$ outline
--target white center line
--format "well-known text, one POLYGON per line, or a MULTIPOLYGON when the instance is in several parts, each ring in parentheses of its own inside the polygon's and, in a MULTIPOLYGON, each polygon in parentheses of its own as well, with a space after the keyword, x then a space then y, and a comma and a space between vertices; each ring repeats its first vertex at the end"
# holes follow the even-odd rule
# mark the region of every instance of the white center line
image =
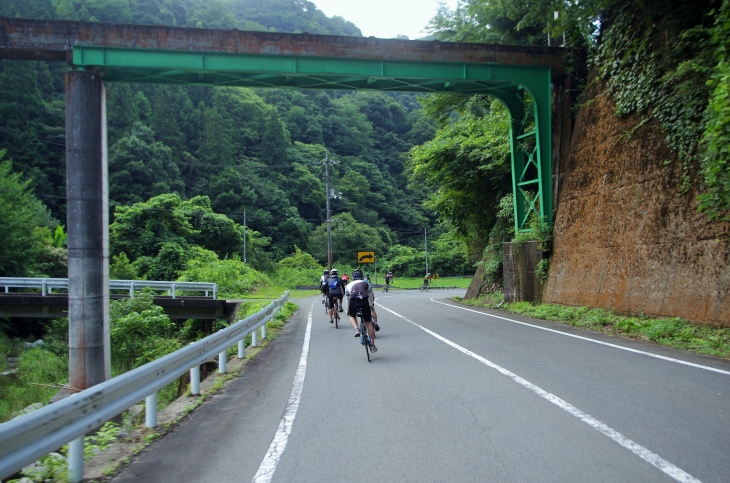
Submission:
POLYGON ((506 369, 480 356, 399 314, 381 305, 379 306, 441 341, 506 376, 536 394, 579 419, 654 466, 672 478, 680 482, 701 482, 696 478, 615 430, 565 401, 506 369))
POLYGON ((293 387, 285 410, 271 444, 264 458, 252 480, 252 483, 266 483, 270 482, 277 467, 279 461, 286 447, 298 409, 301 397, 307 366, 312 324, 312 319, 314 307, 314 301, 309 313, 302 351, 297 371, 294 378, 293 387))
POLYGON ((557 330, 539 326, 496 315, 484 313, 476 310, 449 304, 432 299, 430 299, 432 302, 453 308, 467 311, 482 315, 499 319, 525 326, 559 334, 564 336, 571 337, 606 346, 655 358, 672 362, 693 367, 726 375, 730 375, 730 371, 728 371, 677 359, 648 352, 619 345, 601 341, 557 330))

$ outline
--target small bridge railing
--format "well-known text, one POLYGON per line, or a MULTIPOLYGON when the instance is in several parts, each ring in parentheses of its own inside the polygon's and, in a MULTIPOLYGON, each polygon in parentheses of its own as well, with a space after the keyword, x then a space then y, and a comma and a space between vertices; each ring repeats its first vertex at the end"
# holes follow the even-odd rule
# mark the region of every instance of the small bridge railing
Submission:
POLYGON ((217 354, 219 361, 219 373, 226 373, 226 350, 238 342, 238 358, 244 358, 244 341, 248 333, 252 335, 252 348, 258 345, 258 331, 260 327, 262 339, 266 337, 266 323, 272 319, 289 299, 289 290, 284 295, 257 313, 168 355, 37 410, 0 424, 0 480, 5 478, 41 457, 69 443, 68 462, 70 479, 75 482, 83 480, 84 452, 84 438, 86 434, 140 401, 145 400, 146 426, 152 428, 157 426, 157 392, 189 370, 191 378, 191 394, 200 394, 200 365, 217 354))
MULTIPOLYGON (((179 282, 136 280, 109 280, 109 290, 123 290, 128 291, 130 297, 134 298, 134 292, 143 288, 149 288, 167 291, 174 300, 178 292, 203 292, 206 297, 212 296, 213 300, 217 298, 217 284, 205 282, 179 282)), ((0 286, 4 288, 4 293, 10 293, 11 288, 39 289, 43 296, 53 293, 53 290, 68 290, 68 278, 40 278, 18 277, 0 277, 0 286)))

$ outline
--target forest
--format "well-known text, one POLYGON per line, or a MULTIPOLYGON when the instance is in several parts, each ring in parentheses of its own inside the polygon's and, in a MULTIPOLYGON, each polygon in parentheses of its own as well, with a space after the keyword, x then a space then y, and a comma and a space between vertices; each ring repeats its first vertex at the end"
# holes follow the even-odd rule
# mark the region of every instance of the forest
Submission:
MULTIPOLYGON (((422 204, 429 194, 425 186, 410 184, 406 166, 408 150, 433 138, 436 125, 424 114, 417 95, 388 95, 376 92, 307 91, 113 84, 107 85, 111 256, 130 261, 124 275, 150 279, 177 278, 193 255, 192 246, 210 250, 221 259, 243 259, 243 221, 246 225, 246 260, 252 269, 270 273, 280 260, 301 248, 322 264, 326 263, 324 159, 335 160, 330 170, 334 262, 353 265, 357 250, 375 251, 384 266, 414 275, 425 271, 424 233, 431 237, 431 267, 446 275, 471 275, 478 254, 467 255, 449 223, 439 221, 437 213, 422 204), (180 224, 166 226, 170 218, 180 216, 180 224)), ((42 228, 54 232, 65 221, 64 110, 63 64, 2 61, 0 73, 0 147, 9 172, 18 173, 32 195, 49 209, 42 228)), ((176 25, 197 27, 361 35, 356 26, 339 18, 327 18, 309 2, 278 1, 203 2, 179 0, 163 1, 35 1, 2 3, 0 15, 11 16, 176 25)), ((0 257, 0 272, 8 276, 65 276, 63 263, 52 265, 22 251, 40 248, 21 244, 14 256, 0 257)))

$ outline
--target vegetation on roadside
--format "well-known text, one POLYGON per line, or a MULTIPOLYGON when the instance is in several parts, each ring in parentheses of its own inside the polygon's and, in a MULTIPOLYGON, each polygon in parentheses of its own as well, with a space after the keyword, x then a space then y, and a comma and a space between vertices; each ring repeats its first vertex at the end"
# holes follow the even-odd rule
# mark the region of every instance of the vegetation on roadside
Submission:
MULTIPOLYGON (((598 308, 564 306, 549 304, 534 304, 527 302, 516 302, 499 305, 499 309, 507 312, 560 323, 596 331, 606 334, 651 342, 678 349, 730 359, 730 329, 699 325, 677 318, 655 318, 643 314, 628 316, 598 308)), ((495 307, 494 298, 465 300, 460 297, 454 297, 458 301, 472 306, 495 307)))
MULTIPOLYGON (((141 294, 133 299, 122 300, 111 312, 116 316, 112 323, 113 359, 114 372, 121 371, 126 367, 143 365, 150 357, 154 359, 174 350, 173 344, 163 337, 169 337, 172 327, 164 314, 159 314, 156 306, 151 303, 152 297, 146 294, 141 294)), ((68 481, 68 467, 67 463, 68 445, 64 445, 59 451, 50 453, 22 470, 22 478, 8 481, 16 483, 35 481, 68 481)), ((84 438, 84 459, 88 461, 100 452, 106 449, 133 429, 136 423, 125 411, 122 425, 112 422, 105 423, 100 430, 84 438)), ((66 359, 57 357, 56 364, 48 364, 49 351, 34 348, 21 353, 21 359, 28 359, 36 370, 51 379, 65 378, 68 371, 66 359), (46 374, 52 369, 57 371, 53 374, 46 374)), ((267 339, 259 342, 265 345, 267 340, 272 340, 299 306, 288 301, 267 325, 267 339)), ((175 381, 158 392, 158 410, 162 409, 176 398, 179 384, 175 381)), ((239 314, 241 319, 257 312, 270 302, 245 303, 239 314)), ((224 378, 217 381, 214 390, 219 390, 224 382, 235 375, 227 373, 224 378)), ((46 400, 58 391, 58 387, 51 387, 51 393, 42 395, 46 400)), ((0 346, 4 347, 8 345, 5 337, 0 337, 0 346)), ((237 353, 237 346, 229 349, 229 357, 237 353)), ((183 325, 182 333, 190 328, 190 320, 183 325)), ((251 334, 244 339, 247 347, 251 345, 251 334)), ((157 433, 151 433, 144 442, 156 437, 157 433)), ((221 323, 216 329, 225 328, 225 323, 221 323)), ((11 386, 11 390, 23 390, 11 386)))

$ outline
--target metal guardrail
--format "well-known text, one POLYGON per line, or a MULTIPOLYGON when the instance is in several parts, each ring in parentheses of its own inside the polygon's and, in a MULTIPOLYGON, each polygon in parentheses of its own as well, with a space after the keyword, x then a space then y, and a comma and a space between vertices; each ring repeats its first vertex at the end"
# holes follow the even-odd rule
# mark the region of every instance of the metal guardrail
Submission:
POLYGON ((146 401, 146 425, 154 428, 157 424, 157 392, 189 370, 191 374, 191 394, 200 394, 200 365, 218 353, 219 371, 225 373, 227 349, 238 343, 239 358, 243 358, 244 340, 247 335, 252 334, 252 346, 258 346, 257 331, 261 327, 262 337, 266 337, 266 323, 274 317, 289 298, 289 290, 284 295, 260 311, 218 332, 154 361, 30 413, 0 424, 0 479, 5 478, 41 457, 69 443, 68 461, 71 480, 77 482, 83 479, 83 439, 86 434, 142 400, 146 401))
MULTIPOLYGON (((158 290, 165 290, 170 294, 172 298, 176 298, 176 293, 181 291, 204 292, 207 298, 211 293, 213 299, 217 299, 217 284, 205 282, 178 282, 158 281, 136 280, 109 280, 109 286, 110 290, 124 290, 128 291, 130 297, 134 297, 134 291, 144 288, 150 288, 158 290)), ((43 296, 51 294, 53 290, 68 289, 68 278, 35 278, 13 277, 0 277, 0 286, 4 287, 5 293, 9 293, 9 288, 25 288, 40 289, 43 296)))

